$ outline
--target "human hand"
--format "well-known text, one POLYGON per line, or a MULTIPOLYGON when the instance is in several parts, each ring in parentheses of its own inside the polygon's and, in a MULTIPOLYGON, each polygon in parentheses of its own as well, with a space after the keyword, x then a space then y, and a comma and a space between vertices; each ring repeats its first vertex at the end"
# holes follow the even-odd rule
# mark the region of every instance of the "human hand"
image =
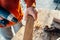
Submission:
POLYGON ((32 7, 30 7, 26 9, 26 12, 25 19, 27 19, 27 16, 30 15, 34 18, 35 21, 37 18, 37 13, 38 13, 36 9, 32 7))

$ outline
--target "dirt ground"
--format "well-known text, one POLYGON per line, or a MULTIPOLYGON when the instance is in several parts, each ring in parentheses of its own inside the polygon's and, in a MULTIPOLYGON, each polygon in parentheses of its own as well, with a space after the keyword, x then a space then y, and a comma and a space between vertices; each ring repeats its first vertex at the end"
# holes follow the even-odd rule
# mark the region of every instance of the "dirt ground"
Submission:
MULTIPOLYGON (((50 26, 54 17, 60 19, 59 16, 60 18, 60 12, 58 10, 54 10, 44 9, 38 9, 38 17, 37 21, 35 21, 34 25, 33 34, 33 38, 31 39, 36 40, 55 40, 59 37, 58 36, 46 33, 45 31, 44 33, 44 26, 46 25, 50 26)), ((15 37, 14 36, 12 40, 23 40, 24 32, 25 27, 23 26, 17 33, 15 37)))

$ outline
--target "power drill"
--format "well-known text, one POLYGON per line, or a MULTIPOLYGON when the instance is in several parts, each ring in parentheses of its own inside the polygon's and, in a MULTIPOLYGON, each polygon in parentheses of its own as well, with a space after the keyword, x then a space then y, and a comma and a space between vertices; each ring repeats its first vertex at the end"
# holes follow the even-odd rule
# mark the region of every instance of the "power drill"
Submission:
POLYGON ((1 6, 0 7, 0 16, 7 20, 17 23, 18 22, 17 18, 16 18, 7 10, 1 6))
POLYGON ((5 26, 9 23, 9 21, 3 18, 3 20, 0 20, 0 24, 4 27, 5 26))

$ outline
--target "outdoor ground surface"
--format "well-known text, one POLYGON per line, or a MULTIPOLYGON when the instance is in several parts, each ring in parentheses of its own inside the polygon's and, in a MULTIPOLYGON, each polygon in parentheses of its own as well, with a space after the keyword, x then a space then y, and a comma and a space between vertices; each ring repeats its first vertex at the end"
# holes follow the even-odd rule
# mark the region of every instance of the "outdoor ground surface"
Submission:
MULTIPOLYGON (((45 33, 43 29, 44 29, 45 25, 48 25, 50 28, 53 20, 53 18, 57 18, 57 19, 60 19, 60 11, 57 10, 41 9, 38 10, 38 17, 37 20, 35 21, 35 23, 34 23, 34 30, 33 30, 33 40, 52 40, 53 39, 53 40, 56 40, 58 37, 57 35, 51 35, 50 33, 49 35, 46 32, 45 33), (52 36, 50 37, 50 35, 52 36), (52 38, 51 37, 52 37, 52 38)), ((24 35, 23 35, 24 34, 24 28, 25 28, 25 26, 22 27, 18 32, 15 37, 14 36, 12 40, 23 40, 23 37, 24 35)), ((56 26, 59 26, 59 25, 56 25, 56 26)), ((60 27, 59 27, 60 28, 60 27)))
MULTIPOLYGON (((56 4, 55 3, 53 3, 53 0, 36 0, 36 6, 39 9, 39 8, 44 8, 44 9, 51 9, 51 10, 54 10, 56 8, 56 4)), ((2 35, 0 35, 0 40, 2 35)), ((25 7, 25 6, 22 6, 25 7)), ((3 37, 2 40, 3 40, 3 37)), ((24 4, 23 4, 24 5, 24 4)))

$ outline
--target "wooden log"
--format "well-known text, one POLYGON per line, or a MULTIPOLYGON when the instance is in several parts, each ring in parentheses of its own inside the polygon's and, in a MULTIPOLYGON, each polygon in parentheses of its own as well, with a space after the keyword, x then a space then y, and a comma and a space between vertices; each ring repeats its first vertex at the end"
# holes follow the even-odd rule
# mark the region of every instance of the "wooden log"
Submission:
POLYGON ((33 36, 33 31, 34 21, 33 17, 29 15, 26 23, 24 36, 23 40, 32 40, 33 36))

